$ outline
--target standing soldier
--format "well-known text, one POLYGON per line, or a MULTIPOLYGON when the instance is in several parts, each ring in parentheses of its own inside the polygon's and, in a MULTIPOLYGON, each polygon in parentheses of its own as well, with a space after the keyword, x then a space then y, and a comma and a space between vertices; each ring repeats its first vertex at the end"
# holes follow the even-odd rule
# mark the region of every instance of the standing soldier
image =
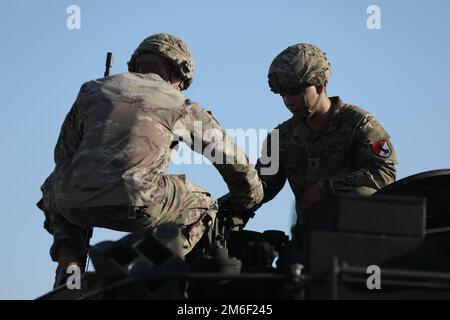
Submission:
POLYGON ((275 58, 270 67, 268 77, 269 86, 274 93, 280 94, 293 117, 276 127, 279 139, 274 139, 274 132, 268 136, 264 145, 263 154, 256 166, 264 187, 264 203, 273 199, 283 187, 287 179, 295 195, 297 218, 301 218, 301 213, 323 199, 340 192, 369 195, 396 180, 396 157, 389 135, 372 115, 357 106, 344 103, 339 97, 328 97, 326 88, 328 79, 331 74, 331 67, 324 53, 315 46, 308 44, 297 44, 289 47, 283 51, 275 58), (265 174, 264 169, 272 167, 275 160, 279 161, 278 170, 265 174))
POLYGON ((165 173, 173 150, 178 141, 183 141, 195 151, 204 154, 215 166, 225 181, 230 191, 233 206, 237 211, 249 209, 261 201, 263 194, 262 185, 256 171, 250 164, 245 154, 233 144, 223 129, 209 113, 180 93, 189 87, 193 78, 194 65, 192 56, 186 45, 179 39, 169 34, 151 35, 142 42, 132 56, 128 64, 129 73, 118 74, 83 84, 77 98, 63 124, 55 150, 55 169, 42 186, 43 198, 38 204, 45 213, 46 218, 44 226, 53 236, 54 240, 50 253, 53 260, 58 262, 55 286, 63 284, 65 272, 68 266, 74 264, 82 267, 82 260, 88 249, 89 234, 92 227, 101 227, 130 232, 148 229, 164 222, 173 221, 178 224, 184 237, 183 252, 187 254, 213 223, 217 210, 217 203, 208 192, 187 180, 184 175, 169 175, 165 173))

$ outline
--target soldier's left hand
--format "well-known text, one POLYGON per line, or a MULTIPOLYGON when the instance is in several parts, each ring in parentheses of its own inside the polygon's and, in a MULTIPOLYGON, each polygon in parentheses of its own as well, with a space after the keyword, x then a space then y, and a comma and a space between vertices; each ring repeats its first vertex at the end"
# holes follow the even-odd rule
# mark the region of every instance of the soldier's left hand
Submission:
POLYGON ((310 186, 304 194, 301 201, 301 207, 306 210, 313 206, 315 204, 319 202, 322 198, 322 196, 319 189, 316 185, 310 186))

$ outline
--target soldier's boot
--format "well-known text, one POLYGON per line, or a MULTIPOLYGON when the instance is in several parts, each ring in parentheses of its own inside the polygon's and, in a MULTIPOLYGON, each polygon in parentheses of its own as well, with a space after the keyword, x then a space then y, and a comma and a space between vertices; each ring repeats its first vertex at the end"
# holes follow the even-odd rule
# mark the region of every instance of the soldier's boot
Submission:
POLYGON ((193 264, 194 263, 199 259, 206 257, 209 250, 210 250, 211 244, 207 233, 206 232, 203 236, 197 243, 190 252, 188 252, 185 256, 185 262, 189 265, 193 264))

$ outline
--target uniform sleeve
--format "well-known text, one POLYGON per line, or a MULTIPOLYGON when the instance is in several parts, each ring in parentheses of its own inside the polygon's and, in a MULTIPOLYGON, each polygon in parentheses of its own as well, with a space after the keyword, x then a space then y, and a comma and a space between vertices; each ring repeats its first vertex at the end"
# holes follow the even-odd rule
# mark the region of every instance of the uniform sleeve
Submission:
POLYGON ((347 174, 323 179, 318 183, 319 188, 324 195, 328 195, 340 191, 348 191, 354 188, 366 188, 374 192, 394 182, 396 178, 396 154, 389 135, 375 118, 369 114, 364 117, 356 128, 354 135, 354 141, 352 163, 353 171, 347 174))
POLYGON ((60 133, 55 149, 54 154, 54 159, 56 164, 64 160, 72 157, 77 150, 80 143, 82 139, 83 133, 82 125, 80 121, 79 112, 77 102, 75 102, 66 117, 62 125, 60 133))
POLYGON ((278 139, 272 139, 273 135, 273 131, 272 134, 269 134, 263 144, 261 157, 257 160, 256 169, 261 180, 263 185, 264 194, 263 203, 267 202, 271 200, 281 191, 285 184, 287 178, 285 173, 281 165, 278 151, 272 149, 272 140, 278 141, 278 139))
POLYGON ((187 103, 186 108, 186 114, 174 124, 173 134, 186 144, 194 151, 201 154, 210 160, 222 177, 230 190, 232 205, 239 210, 248 210, 261 202, 263 195, 263 191, 261 182, 256 171, 245 154, 239 147, 234 144, 232 139, 212 116, 212 115, 196 104, 194 103, 187 103))

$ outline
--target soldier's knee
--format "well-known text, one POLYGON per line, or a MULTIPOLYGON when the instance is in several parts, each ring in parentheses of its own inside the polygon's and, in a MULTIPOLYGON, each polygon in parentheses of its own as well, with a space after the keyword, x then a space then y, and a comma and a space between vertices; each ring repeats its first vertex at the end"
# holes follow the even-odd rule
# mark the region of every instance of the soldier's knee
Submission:
POLYGON ((210 213, 205 213, 200 219, 200 220, 190 225, 181 225, 181 233, 184 239, 182 249, 184 255, 188 254, 211 227, 215 218, 215 212, 213 217, 211 217, 210 213))

